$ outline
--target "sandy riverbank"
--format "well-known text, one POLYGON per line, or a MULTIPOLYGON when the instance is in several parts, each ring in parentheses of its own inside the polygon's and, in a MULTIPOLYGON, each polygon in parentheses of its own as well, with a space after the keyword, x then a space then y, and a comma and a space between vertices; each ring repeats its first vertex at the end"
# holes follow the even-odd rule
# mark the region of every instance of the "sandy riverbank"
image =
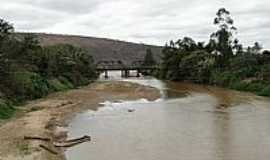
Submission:
POLYGON ((35 136, 48 137, 59 140, 60 139, 65 139, 67 134, 65 128, 74 114, 88 109, 95 110, 99 107, 101 102, 107 101, 130 100, 134 100, 142 98, 145 98, 149 100, 156 100, 161 96, 157 89, 136 84, 127 82, 97 82, 88 86, 75 90, 71 90, 66 92, 56 93, 51 95, 46 98, 30 102, 25 106, 23 106, 22 116, 13 119, 5 123, 0 126, 0 160, 61 160, 65 158, 62 151, 58 149, 59 155, 54 155, 40 148, 39 144, 49 145, 44 142, 34 141, 26 141, 22 138, 25 136, 35 136))

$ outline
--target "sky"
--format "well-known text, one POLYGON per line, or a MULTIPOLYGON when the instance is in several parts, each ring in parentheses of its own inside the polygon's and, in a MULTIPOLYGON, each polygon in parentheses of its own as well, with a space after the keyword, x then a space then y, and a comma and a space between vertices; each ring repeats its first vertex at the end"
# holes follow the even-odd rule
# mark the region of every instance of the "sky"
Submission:
POLYGON ((159 45, 163 45, 171 40, 176 40, 187 36, 191 37, 197 41, 209 41, 209 35, 215 31, 217 27, 213 25, 213 20, 218 9, 224 7, 230 11, 235 22, 234 26, 238 28, 238 32, 236 36, 245 46, 251 45, 256 41, 260 42, 265 49, 270 49, 270 0, 173 0, 0 0, 0 18, 12 23, 17 31, 24 32, 39 32, 78 35, 118 39, 133 42, 159 45))

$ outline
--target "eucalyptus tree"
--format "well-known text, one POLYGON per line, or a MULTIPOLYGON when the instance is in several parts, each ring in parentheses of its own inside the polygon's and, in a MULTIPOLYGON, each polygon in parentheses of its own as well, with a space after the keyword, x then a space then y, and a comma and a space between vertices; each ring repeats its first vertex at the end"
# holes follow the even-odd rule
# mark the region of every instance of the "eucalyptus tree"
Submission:
MULTIPOLYGON (((214 25, 218 26, 218 30, 211 35, 211 40, 213 40, 215 42, 216 48, 215 47, 216 54, 221 56, 219 63, 223 63, 228 61, 229 58, 233 56, 232 44, 234 40, 234 34, 235 34, 237 29, 234 26, 234 21, 231 16, 229 11, 224 8, 220 8, 216 14, 216 18, 214 20, 214 25)), ((219 64, 222 66, 223 66, 223 64, 219 64)))

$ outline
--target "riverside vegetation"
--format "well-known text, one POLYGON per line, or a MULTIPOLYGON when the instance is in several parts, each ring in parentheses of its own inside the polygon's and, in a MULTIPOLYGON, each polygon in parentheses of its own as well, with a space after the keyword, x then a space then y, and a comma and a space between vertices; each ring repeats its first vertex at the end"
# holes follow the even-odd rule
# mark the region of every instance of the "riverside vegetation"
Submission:
MULTIPOLYGON (((196 42, 191 38, 185 37, 176 41, 172 41, 164 47, 162 52, 161 63, 156 64, 151 49, 148 49, 144 62, 145 65, 157 65, 160 69, 151 74, 159 78, 176 81, 190 81, 195 83, 215 85, 243 91, 247 91, 256 93, 262 96, 270 96, 270 51, 266 50, 262 51, 262 46, 256 41, 252 47, 244 47, 236 37, 237 28, 234 26, 234 22, 229 12, 224 8, 218 9, 214 23, 219 29, 211 35, 209 42, 196 42)), ((15 106, 29 100, 43 97, 52 92, 70 89, 87 84, 97 77, 92 56, 86 50, 66 44, 47 46, 41 46, 35 36, 31 34, 22 36, 15 36, 13 26, 0 18, 0 119, 6 119, 12 116, 16 109, 15 106)))
POLYGON ((49 46, 41 46, 36 37, 31 34, 19 37, 14 34, 14 27, 10 24, 2 19, 0 19, 0 119, 6 119, 11 117, 14 113, 17 107, 14 106, 21 104, 27 100, 31 100, 43 97, 52 92, 61 91, 78 87, 79 86, 88 84, 89 82, 97 77, 94 66, 93 59, 89 53, 83 49, 75 47, 71 45, 65 44, 49 46))
POLYGON ((172 41, 164 47, 163 51, 162 62, 160 65, 160 70, 154 73, 157 78, 179 81, 189 81, 202 84, 216 85, 242 91, 247 91, 256 93, 262 96, 270 96, 270 51, 266 50, 262 51, 262 46, 256 41, 252 47, 244 47, 243 46, 236 37, 236 29, 234 26, 234 22, 229 12, 224 8, 218 9, 214 23, 219 29, 211 35, 208 43, 200 42, 195 42, 192 38, 186 37, 175 42, 172 41))

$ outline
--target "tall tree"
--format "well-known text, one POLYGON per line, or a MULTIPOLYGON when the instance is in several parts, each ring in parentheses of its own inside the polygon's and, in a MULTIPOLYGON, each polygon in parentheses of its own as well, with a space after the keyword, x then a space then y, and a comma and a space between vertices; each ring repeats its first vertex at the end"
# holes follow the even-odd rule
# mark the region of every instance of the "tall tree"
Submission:
POLYGON ((14 30, 13 26, 6 21, 2 19, 0 19, 0 80, 1 82, 2 78, 6 77, 7 72, 8 74, 8 69, 9 63, 7 57, 6 59, 7 53, 5 52, 9 51, 11 51, 7 48, 12 46, 11 45, 7 43, 9 43, 9 36, 14 30))
POLYGON ((229 11, 224 8, 220 8, 216 14, 217 17, 214 20, 214 25, 216 25, 218 26, 218 30, 216 32, 211 35, 211 40, 214 40, 216 44, 216 48, 215 49, 217 52, 217 54, 221 55, 222 59, 221 57, 222 62, 226 62, 233 54, 232 48, 233 36, 237 29, 233 26, 234 22, 231 16, 229 11))

